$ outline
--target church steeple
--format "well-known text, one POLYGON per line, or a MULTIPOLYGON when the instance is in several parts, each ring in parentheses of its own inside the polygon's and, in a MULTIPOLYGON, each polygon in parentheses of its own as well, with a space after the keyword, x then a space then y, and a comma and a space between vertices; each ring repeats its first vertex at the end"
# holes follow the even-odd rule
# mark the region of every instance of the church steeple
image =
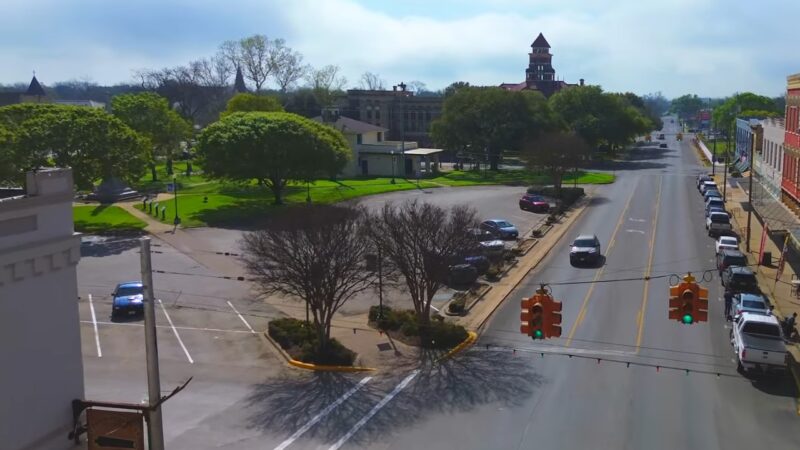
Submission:
POLYGON ((529 54, 529 66, 526 70, 526 82, 529 88, 535 87, 541 91, 547 91, 547 88, 543 86, 556 81, 555 71, 552 65, 552 55, 550 52, 550 46, 541 32, 531 45, 532 50, 529 54))
POLYGON ((24 94, 24 95, 29 96, 37 96, 42 97, 47 95, 44 90, 38 81, 34 73, 33 77, 28 88, 24 94))
POLYGON ((247 89, 244 81, 242 72, 240 67, 237 66, 236 77, 235 75, 234 91, 237 93, 246 93, 247 89))

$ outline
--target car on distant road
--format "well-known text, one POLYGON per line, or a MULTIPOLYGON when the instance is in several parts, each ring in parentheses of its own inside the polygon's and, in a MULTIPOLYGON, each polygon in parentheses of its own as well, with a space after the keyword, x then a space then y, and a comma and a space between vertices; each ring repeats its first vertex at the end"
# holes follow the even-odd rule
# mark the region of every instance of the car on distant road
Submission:
POLYGON ((143 299, 144 289, 142 281, 133 281, 118 284, 112 293, 112 311, 111 315, 112 319, 124 315, 143 314, 144 310, 144 297, 143 299))
POLYGON ((491 219, 483 222, 480 224, 481 229, 488 231, 497 238, 502 239, 517 239, 519 233, 516 227, 508 221, 500 219, 491 219))
POLYGON ((543 197, 539 195, 529 194, 525 194, 519 201, 519 205, 520 209, 529 211, 534 212, 547 213, 550 207, 549 202, 543 197))
POLYGON ((664 140, 665 138, 665 134, 661 133, 663 134, 659 134, 658 137, 659 140, 664 140))
POLYGON ((747 267, 737 266, 728 266, 722 273, 720 278, 722 285, 733 293, 739 293, 743 292, 752 293, 761 293, 755 276, 751 270, 747 267))
POLYGON ((742 252, 737 249, 727 249, 723 248, 716 254, 716 266, 720 275, 729 267, 737 266, 746 267, 747 263, 746 257, 742 252))
POLYGON ((659 148, 666 148, 668 147, 666 143, 661 143, 660 145, 659 143, 659 148))
POLYGON ((744 312, 765 315, 770 315, 769 303, 763 295, 750 293, 740 293, 734 295, 732 301, 733 318, 735 319, 744 312))
POLYGON ((718 255, 723 249, 739 250, 738 243, 738 238, 734 236, 720 236, 715 243, 715 250, 718 255))
POLYGON ((732 226, 730 222, 730 216, 726 213, 714 212, 709 214, 706 220, 706 227, 709 236, 718 236, 732 232, 732 226))
POLYGON ((570 265, 576 265, 582 262, 596 264, 601 261, 601 246, 599 240, 596 235, 579 235, 573 242, 570 247, 570 265))

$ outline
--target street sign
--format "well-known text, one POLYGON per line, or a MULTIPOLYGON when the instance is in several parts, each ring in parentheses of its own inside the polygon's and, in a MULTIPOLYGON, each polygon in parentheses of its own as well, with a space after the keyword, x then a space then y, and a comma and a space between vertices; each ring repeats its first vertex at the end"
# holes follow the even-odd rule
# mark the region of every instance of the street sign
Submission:
POLYGON ((144 450, 143 414, 139 412, 133 412, 90 408, 86 411, 87 417, 87 428, 88 450, 125 449, 144 450))

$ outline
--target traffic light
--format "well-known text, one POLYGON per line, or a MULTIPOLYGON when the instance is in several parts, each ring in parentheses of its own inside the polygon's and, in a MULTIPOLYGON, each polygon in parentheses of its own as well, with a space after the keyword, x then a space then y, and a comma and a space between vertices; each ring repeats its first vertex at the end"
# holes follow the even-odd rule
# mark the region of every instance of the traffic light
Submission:
POLYGON ((542 295, 538 294, 529 299, 523 299, 521 303, 522 308, 521 317, 522 323, 520 328, 521 332, 535 339, 540 339, 544 338, 543 321, 543 315, 544 309, 542 303, 542 295))
POLYGON ((545 337, 549 338, 554 337, 561 337, 561 327, 562 317, 561 313, 562 307, 562 303, 555 300, 548 296, 549 302, 546 308, 545 319, 545 337))
POLYGON ((708 320, 708 290, 701 287, 696 283, 694 278, 689 274, 683 278, 683 282, 675 286, 670 286, 669 313, 669 319, 678 321, 684 324, 692 324, 698 322, 704 322, 708 320))

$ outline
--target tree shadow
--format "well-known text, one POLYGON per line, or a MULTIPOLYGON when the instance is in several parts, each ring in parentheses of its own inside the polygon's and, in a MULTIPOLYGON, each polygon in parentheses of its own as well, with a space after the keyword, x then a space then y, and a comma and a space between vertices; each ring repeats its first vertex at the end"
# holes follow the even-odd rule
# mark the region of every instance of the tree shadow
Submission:
MULTIPOLYGON (((505 352, 471 350, 454 359, 439 363, 435 362, 443 353, 434 351, 422 351, 420 369, 413 380, 367 422, 351 440, 355 443, 366 443, 383 438, 389 433, 417 424, 432 414, 468 411, 487 404, 498 403, 508 407, 520 407, 543 383, 543 377, 535 372, 530 362, 505 352)), ((363 376, 351 376, 332 373, 316 373, 294 378, 282 379, 257 386, 247 403, 250 414, 247 427, 287 435, 298 429, 353 388, 363 376)), ((370 382, 342 403, 323 420, 307 431, 304 437, 332 443, 348 432, 356 421, 363 417, 407 376, 407 372, 398 375, 370 382)))
POLYGON ((139 246, 139 239, 137 239, 145 233, 131 233, 124 235, 120 235, 112 237, 94 236, 88 236, 81 241, 81 257, 102 257, 119 254, 123 252, 139 246))

